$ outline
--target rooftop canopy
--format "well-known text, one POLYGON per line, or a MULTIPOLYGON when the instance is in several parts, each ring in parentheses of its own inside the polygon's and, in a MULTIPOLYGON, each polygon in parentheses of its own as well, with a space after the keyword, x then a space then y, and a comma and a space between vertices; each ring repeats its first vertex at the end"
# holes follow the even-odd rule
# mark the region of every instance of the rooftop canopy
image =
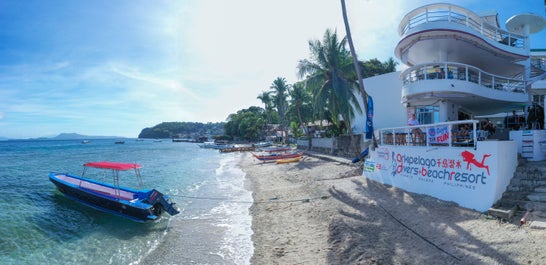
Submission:
POLYGON ((126 163, 112 162, 105 161, 101 162, 89 162, 83 165, 86 167, 100 168, 105 169, 122 170, 126 170, 137 169, 141 168, 141 165, 133 163, 126 163))

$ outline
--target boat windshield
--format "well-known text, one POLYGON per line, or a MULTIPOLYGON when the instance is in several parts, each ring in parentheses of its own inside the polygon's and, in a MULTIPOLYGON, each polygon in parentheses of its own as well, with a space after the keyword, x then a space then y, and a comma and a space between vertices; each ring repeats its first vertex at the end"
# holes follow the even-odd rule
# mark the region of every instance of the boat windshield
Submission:
POLYGON ((126 170, 137 169, 141 168, 141 165, 133 163, 126 163, 112 162, 105 161, 101 162, 89 162, 83 165, 86 167, 89 167, 105 169, 122 170, 126 170))

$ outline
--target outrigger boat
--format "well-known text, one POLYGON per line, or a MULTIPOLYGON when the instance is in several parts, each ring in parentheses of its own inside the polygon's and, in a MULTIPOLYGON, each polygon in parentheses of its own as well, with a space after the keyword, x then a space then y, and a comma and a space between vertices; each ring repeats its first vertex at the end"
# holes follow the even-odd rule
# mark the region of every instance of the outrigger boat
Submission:
POLYGON ((269 153, 278 152, 286 152, 294 150, 292 147, 288 146, 270 146, 272 147, 262 148, 261 151, 264 152, 271 152, 269 153))
POLYGON ((218 150, 222 153, 235 152, 254 151, 255 149, 255 147, 251 145, 234 145, 233 147, 227 148, 221 148, 218 150))
POLYGON ((175 207, 175 203, 169 201, 169 197, 161 193, 154 189, 144 189, 138 190, 120 186, 119 181, 120 171, 134 170, 139 184, 142 185, 140 171, 141 165, 132 163, 106 162, 89 162, 84 165, 84 170, 81 177, 66 173, 50 173, 49 178, 56 186, 59 191, 71 199, 83 204, 99 210, 121 216, 139 222, 145 222, 157 220, 164 210, 171 215, 179 214, 179 210, 175 207), (114 184, 109 184, 84 177, 88 168, 95 168, 107 170, 112 172, 114 184))
POLYGON ((288 163, 299 162, 302 158, 302 156, 297 156, 299 157, 291 158, 287 158, 275 160, 276 164, 284 164, 288 163))
POLYGON ((230 144, 229 144, 226 142, 220 142, 222 141, 216 142, 212 141, 208 141, 197 145, 201 148, 216 149, 234 148, 234 145, 230 144))
POLYGON ((303 156, 303 152, 295 152, 291 153, 276 153, 260 154, 252 153, 253 156, 257 159, 261 161, 269 161, 274 162, 277 160, 285 159, 296 158, 303 156))

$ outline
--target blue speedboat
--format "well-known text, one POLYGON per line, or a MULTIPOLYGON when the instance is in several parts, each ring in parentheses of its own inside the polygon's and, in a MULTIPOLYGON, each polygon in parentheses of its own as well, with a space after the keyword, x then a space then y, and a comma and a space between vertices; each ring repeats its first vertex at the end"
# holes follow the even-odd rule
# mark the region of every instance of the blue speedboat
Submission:
POLYGON ((120 171, 134 170, 139 184, 142 184, 139 164, 111 162, 89 162, 84 165, 84 172, 81 177, 66 173, 50 173, 49 178, 56 186, 59 191, 68 197, 78 202, 96 209, 124 217, 139 222, 145 222, 158 220, 164 210, 171 215, 175 215, 180 212, 169 199, 167 196, 154 189, 146 189, 138 190, 120 186, 119 181, 120 171), (88 168, 94 168, 101 169, 112 172, 114 184, 109 184, 84 177, 88 168))

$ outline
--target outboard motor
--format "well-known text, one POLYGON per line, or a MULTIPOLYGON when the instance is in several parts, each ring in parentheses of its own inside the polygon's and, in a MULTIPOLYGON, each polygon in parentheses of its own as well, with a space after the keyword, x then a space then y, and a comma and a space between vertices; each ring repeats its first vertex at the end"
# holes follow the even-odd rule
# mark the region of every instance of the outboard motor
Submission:
POLYGON ((156 202, 160 204, 165 211, 171 215, 175 215, 179 213, 180 211, 174 206, 175 204, 174 202, 170 202, 168 196, 164 195, 158 191, 154 189, 149 193, 147 200, 151 205, 156 205, 156 202))

